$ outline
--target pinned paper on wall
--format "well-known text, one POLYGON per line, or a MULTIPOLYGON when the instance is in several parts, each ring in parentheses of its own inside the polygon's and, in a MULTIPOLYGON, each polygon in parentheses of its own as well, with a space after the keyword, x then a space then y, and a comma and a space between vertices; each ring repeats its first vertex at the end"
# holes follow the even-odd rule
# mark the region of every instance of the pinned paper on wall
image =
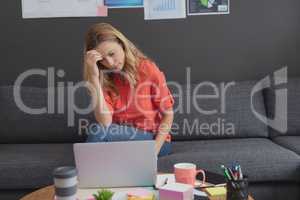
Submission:
POLYGON ((63 17, 88 17, 103 16, 107 16, 107 7, 104 5, 103 0, 22 0, 22 14, 23 18, 40 18, 63 17))
POLYGON ((144 3, 143 0, 104 0, 104 5, 108 7, 109 8, 130 8, 143 7, 144 3))
POLYGON ((155 19, 169 19, 182 18, 186 18, 186 2, 183 0, 144 0, 144 16, 146 20, 155 19))
POLYGON ((187 0, 188 14, 189 15, 203 15, 222 14, 229 14, 229 10, 230 6, 229 4, 229 0, 187 0))
POLYGON ((103 5, 98 5, 97 8, 97 16, 101 16, 105 17, 108 16, 108 7, 103 5))

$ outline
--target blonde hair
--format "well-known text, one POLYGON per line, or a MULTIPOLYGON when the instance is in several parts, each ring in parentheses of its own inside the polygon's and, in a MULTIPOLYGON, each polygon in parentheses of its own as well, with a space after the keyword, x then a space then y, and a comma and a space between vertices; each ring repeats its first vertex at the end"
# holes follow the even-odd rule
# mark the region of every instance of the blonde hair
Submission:
MULTIPOLYGON (((88 82, 90 79, 85 61, 86 57, 86 52, 96 48, 101 42, 108 41, 115 41, 119 43, 122 47, 125 55, 125 59, 124 66, 122 70, 124 73, 131 86, 135 86, 138 80, 137 66, 142 59, 146 59, 147 57, 130 41, 119 31, 111 25, 106 23, 97 23, 90 27, 86 34, 85 38, 84 53, 84 60, 83 79, 88 82)), ((100 77, 104 77, 100 81, 103 88, 119 96, 119 93, 113 83, 112 74, 108 73, 103 73, 100 69, 100 77)))

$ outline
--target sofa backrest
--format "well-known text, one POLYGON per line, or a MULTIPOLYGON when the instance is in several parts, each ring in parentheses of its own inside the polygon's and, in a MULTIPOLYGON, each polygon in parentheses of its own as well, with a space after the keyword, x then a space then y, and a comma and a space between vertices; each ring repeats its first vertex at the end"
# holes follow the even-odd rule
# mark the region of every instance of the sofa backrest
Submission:
MULTIPOLYGON (((49 102, 53 102, 54 108, 53 112, 49 109, 50 113, 36 114, 30 114, 19 108, 20 102, 17 104, 16 99, 19 99, 14 97, 14 90, 13 86, 0 86, 0 108, 1 112, 0 117, 0 143, 66 143, 70 142, 71 143, 83 141, 85 139, 85 135, 82 131, 80 136, 78 120, 82 118, 93 120, 93 116, 92 113, 82 115, 74 114, 73 126, 68 126, 68 119, 70 119, 70 115, 68 105, 68 87, 62 87, 58 90, 57 88, 49 90, 56 93, 50 97, 54 98, 48 101, 48 90, 47 88, 27 87, 21 87, 19 93, 23 104, 31 109, 45 108, 45 112, 49 102), (58 107, 63 108, 63 113, 58 113, 58 107), (59 102, 57 99, 63 97, 64 100, 60 99, 59 102), (61 90, 63 92, 57 92, 61 90)), ((89 96, 87 92, 84 88, 79 88, 75 93, 74 98, 77 106, 81 108, 89 104, 89 96)))
MULTIPOLYGON (((204 82, 197 84, 192 84, 188 90, 187 85, 181 86, 182 94, 178 95, 180 89, 174 85, 169 86, 175 99, 175 104, 174 109, 175 113, 174 122, 172 129, 172 136, 173 140, 210 139, 233 138, 264 137, 268 137, 268 131, 267 126, 263 123, 255 116, 251 107, 251 92, 257 81, 242 81, 244 82, 226 83, 218 83, 204 82), (180 104, 184 106, 180 112, 180 104), (179 97, 183 97, 181 101, 179 97)), ((262 92, 260 91, 253 94, 253 107, 255 111, 263 115, 266 114, 262 92)))
POLYGON ((269 127, 269 132, 271 137, 282 136, 286 135, 291 136, 300 136, 300 78, 289 78, 287 84, 282 84, 278 86, 273 84, 270 88, 265 89, 263 93, 264 95, 268 119, 273 119, 276 117, 282 118, 280 119, 283 120, 287 119, 287 132, 281 131, 275 128, 269 127), (275 113, 275 105, 282 107, 286 105, 280 105, 285 103, 284 96, 282 102, 276 102, 276 98, 275 96, 277 91, 287 88, 287 116, 279 116, 280 113, 275 113))
MULTIPOLYGON (((229 83, 222 84, 218 83, 201 82, 202 85, 196 84, 192 84, 189 90, 186 85, 180 85, 179 87, 169 86, 175 99, 175 116, 172 130, 173 140, 207 139, 234 138, 261 137, 268 137, 268 131, 267 126, 256 118, 251 108, 251 91, 256 82, 254 81, 246 81, 244 82, 236 82, 233 86, 229 83), (178 90, 182 90, 180 95, 178 90)), ((74 125, 69 127, 68 125, 70 100, 69 88, 55 88, 54 102, 54 113, 47 113, 36 115, 27 113, 21 110, 16 104, 13 91, 13 86, 2 86, 0 89, 0 108, 1 112, 0 119, 0 143, 41 143, 68 142, 72 143, 77 142, 84 141, 86 134, 85 129, 78 124, 91 123, 95 122, 93 112, 79 115, 75 113, 73 121, 74 125), (62 91, 64 101, 58 101, 59 96, 58 91, 62 91), (64 113, 58 113, 58 107, 63 107, 64 113)), ((22 101, 26 106, 33 108, 38 108, 47 107, 48 97, 48 92, 53 90, 47 88, 25 87, 20 87, 20 93, 22 101)), ((86 89, 81 87, 77 89, 74 98, 75 104, 81 108, 86 108, 90 101, 90 97, 86 89)), ((263 100, 263 96, 261 92, 257 92, 253 97, 253 101, 254 109, 259 113, 265 116, 265 108, 263 100)))

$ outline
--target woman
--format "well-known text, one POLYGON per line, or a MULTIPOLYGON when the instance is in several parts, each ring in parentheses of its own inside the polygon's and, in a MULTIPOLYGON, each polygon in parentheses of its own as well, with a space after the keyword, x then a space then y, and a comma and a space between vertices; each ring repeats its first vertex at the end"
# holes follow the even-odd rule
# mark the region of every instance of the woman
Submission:
POLYGON ((87 81, 93 104, 95 108, 94 112, 98 125, 89 129, 87 142, 123 141, 130 140, 155 140, 155 148, 158 156, 163 156, 169 154, 171 150, 171 138, 169 133, 173 120, 173 108, 174 100, 167 86, 164 75, 152 61, 151 61, 120 32, 109 24, 104 23, 100 23, 92 26, 88 31, 85 39, 84 62, 84 80, 87 81))

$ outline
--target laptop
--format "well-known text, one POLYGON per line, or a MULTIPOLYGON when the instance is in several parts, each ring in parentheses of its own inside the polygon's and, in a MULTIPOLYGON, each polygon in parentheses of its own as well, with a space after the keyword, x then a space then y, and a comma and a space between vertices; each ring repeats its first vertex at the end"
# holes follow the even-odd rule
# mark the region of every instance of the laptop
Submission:
POLYGON ((149 141, 132 141, 91 143, 76 143, 73 145, 76 167, 78 171, 78 187, 81 188, 128 187, 136 187, 153 186, 155 183, 157 171, 157 156, 155 152, 155 141, 151 140, 149 141))

